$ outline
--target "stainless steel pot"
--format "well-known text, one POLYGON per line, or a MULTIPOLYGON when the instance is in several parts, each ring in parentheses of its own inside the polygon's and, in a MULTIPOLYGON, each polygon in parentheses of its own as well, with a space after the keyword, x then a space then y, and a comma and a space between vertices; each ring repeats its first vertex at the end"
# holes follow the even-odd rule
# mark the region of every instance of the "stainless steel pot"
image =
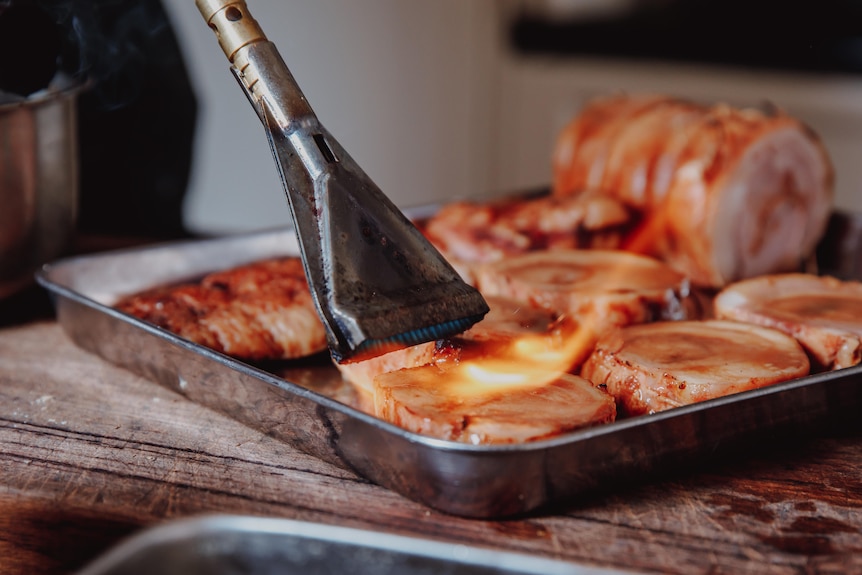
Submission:
POLYGON ((66 253, 72 245, 76 225, 79 188, 76 109, 76 102, 81 86, 76 84, 25 99, 0 105, 0 298, 6 297, 28 285, 33 279, 33 273, 41 264, 66 253))

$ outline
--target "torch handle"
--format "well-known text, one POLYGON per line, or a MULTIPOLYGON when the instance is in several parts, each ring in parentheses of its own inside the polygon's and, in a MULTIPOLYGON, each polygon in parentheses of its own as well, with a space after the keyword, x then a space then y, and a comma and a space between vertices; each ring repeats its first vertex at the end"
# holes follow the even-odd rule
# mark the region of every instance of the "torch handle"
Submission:
POLYGON ((196 4, 204 19, 210 27, 216 34, 219 44, 230 62, 234 63, 238 52, 243 48, 257 42, 267 40, 266 36, 257 22, 249 12, 245 0, 196 0, 196 4))
POLYGON ((268 40, 257 21, 249 13, 245 0, 194 0, 206 23, 216 34, 219 44, 232 65, 232 71, 242 87, 267 130, 288 130, 293 123, 311 120, 316 123, 317 119, 298 85, 272 42, 268 40))

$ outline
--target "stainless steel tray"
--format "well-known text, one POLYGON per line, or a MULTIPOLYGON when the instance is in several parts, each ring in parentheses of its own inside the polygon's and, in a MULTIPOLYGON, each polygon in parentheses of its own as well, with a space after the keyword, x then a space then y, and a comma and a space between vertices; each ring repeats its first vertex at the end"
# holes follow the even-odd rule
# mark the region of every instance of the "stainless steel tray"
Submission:
POLYGON ((292 520, 223 515, 178 520, 144 530, 121 543, 80 571, 78 575, 221 575, 333 575, 337 574, 376 575, 621 575, 628 572, 582 566, 521 554, 354 529, 292 520))
MULTIPOLYGON (((862 406, 862 366, 822 374, 647 416, 637 417, 533 443, 501 446, 474 446, 425 437, 391 425, 353 407, 353 396, 325 355, 301 361, 253 365, 227 357, 110 308, 117 297, 157 285, 192 279, 212 271, 278 255, 299 253, 292 230, 275 230, 214 239, 187 241, 64 259, 42 268, 36 280, 51 292, 60 324, 76 344, 196 401, 327 461, 350 468, 373 481, 438 510, 467 517, 495 518, 530 512, 546 512, 592 490, 621 482, 642 481, 652 473, 689 467, 696 456, 709 458, 744 441, 749 447, 801 432, 809 435, 816 427, 852 419, 862 406)), ((858 225, 848 225, 848 217, 837 215, 822 251, 845 270, 860 270, 857 258, 849 265, 845 257, 859 258, 862 252, 858 225)))

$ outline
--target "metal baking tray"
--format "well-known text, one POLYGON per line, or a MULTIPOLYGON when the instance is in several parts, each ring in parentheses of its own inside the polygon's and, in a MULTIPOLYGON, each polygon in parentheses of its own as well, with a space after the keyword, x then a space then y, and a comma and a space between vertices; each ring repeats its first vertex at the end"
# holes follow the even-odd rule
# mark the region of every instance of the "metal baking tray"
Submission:
POLYGON ((293 520, 225 515, 213 515, 177 520, 145 529, 119 544, 79 571, 78 575, 223 575, 291 575, 339 575, 347 573, 361 575, 622 575, 629 572, 583 566, 532 556, 459 544, 438 542, 403 536, 293 520))
MULTIPOLYGON (((464 517, 497 518, 528 513, 558 512, 590 491, 624 483, 642 482, 655 473, 689 469, 697 458, 711 459, 721 452, 733 454, 741 445, 756 446, 802 433, 810 436, 818 427, 853 420, 862 405, 862 366, 822 374, 646 416, 635 417, 541 441, 518 445, 474 446, 414 434, 356 409, 353 395, 325 354, 299 361, 253 365, 227 357, 111 308, 118 297, 158 285, 195 279, 209 272, 273 256, 298 253, 293 230, 281 229, 203 240, 191 240, 64 259, 43 267, 36 280, 52 294, 59 323, 77 345, 310 454, 356 472, 377 483, 435 509, 464 517)), ((850 277, 862 270, 862 218, 836 213, 820 248, 821 272, 850 277)))

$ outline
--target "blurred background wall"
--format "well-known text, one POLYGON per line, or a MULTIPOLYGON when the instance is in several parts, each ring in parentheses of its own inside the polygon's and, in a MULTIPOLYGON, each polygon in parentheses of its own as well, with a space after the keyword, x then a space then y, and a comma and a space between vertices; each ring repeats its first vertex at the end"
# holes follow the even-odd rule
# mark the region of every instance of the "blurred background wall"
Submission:
MULTIPOLYGON (((720 100, 737 105, 775 104, 809 123, 823 138, 836 163, 838 207, 862 210, 862 38, 853 22, 855 3, 834 0, 791 11, 792 3, 764 2, 735 6, 738 2, 639 0, 248 0, 249 8, 278 48, 321 120, 388 195, 402 207, 547 185, 550 178, 550 156, 556 134, 588 98, 619 91, 666 93, 709 102, 720 100)), ((190 183, 182 214, 187 227, 195 233, 227 233, 285 225, 289 214, 263 130, 228 69, 228 63, 191 0, 164 0, 185 57, 199 106, 190 183)))
MULTIPOLYGON (((393 201, 403 206, 420 204, 488 189, 491 155, 488 148, 495 118, 494 65, 488 61, 497 56, 498 8, 494 2, 453 0, 249 0, 249 9, 279 50, 322 122, 393 201)), ((261 125, 229 71, 229 65, 214 36, 203 21, 192 0, 165 0, 183 50, 198 100, 199 116, 194 163, 184 211, 187 227, 196 232, 228 232, 285 224, 289 219, 287 205, 261 125)))

